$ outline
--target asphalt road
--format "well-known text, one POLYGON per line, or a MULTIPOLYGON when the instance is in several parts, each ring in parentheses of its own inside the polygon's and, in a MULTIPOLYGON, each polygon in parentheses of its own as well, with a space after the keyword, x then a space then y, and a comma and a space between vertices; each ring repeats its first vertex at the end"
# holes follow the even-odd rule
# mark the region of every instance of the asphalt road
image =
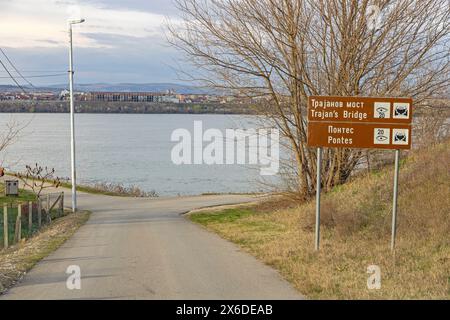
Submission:
MULTIPOLYGON (((79 207, 93 212, 90 220, 74 236, 55 252, 39 263, 26 275, 22 281, 4 295, 0 299, 228 299, 299 299, 303 298, 277 272, 242 251, 235 245, 219 237, 188 221, 182 214, 193 209, 202 207, 253 201, 252 197, 229 195, 158 199, 136 199, 113 197, 79 193, 79 207), (81 271, 81 290, 68 290, 66 284, 67 278, 66 269, 73 265, 79 266, 81 271)), ((66 204, 70 203, 70 199, 66 198, 66 204)))

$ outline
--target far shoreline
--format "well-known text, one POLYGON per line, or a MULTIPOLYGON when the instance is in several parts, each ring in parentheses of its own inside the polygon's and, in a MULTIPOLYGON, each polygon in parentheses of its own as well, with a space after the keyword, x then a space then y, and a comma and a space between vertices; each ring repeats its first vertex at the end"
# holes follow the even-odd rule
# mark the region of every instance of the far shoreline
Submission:
MULTIPOLYGON (((111 102, 89 101, 75 101, 75 107, 76 113, 97 114, 197 114, 258 115, 255 105, 226 103, 228 104, 208 103, 169 103, 147 102, 111 102)), ((70 110, 68 101, 58 101, 20 100, 4 100, 0 102, 0 113, 29 113, 33 114, 40 113, 69 113, 70 110)))

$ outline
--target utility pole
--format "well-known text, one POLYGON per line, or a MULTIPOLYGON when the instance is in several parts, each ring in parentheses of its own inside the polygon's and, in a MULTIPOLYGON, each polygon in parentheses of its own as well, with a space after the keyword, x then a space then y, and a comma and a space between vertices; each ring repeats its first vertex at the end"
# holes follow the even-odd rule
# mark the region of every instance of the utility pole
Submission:
POLYGON ((72 211, 75 213, 77 210, 76 180, 76 169, 75 146, 75 128, 74 115, 75 111, 74 108, 73 85, 73 77, 74 73, 73 66, 73 55, 72 26, 75 24, 79 24, 84 22, 84 19, 77 20, 68 20, 69 42, 69 77, 70 99, 70 115, 71 137, 71 171, 72 193, 72 211))

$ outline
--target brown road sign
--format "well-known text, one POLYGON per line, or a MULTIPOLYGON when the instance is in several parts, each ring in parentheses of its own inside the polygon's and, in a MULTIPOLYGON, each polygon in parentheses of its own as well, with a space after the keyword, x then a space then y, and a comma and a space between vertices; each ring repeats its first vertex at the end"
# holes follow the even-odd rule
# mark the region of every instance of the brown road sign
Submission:
POLYGON ((406 98, 386 98, 364 97, 334 97, 312 96, 309 98, 308 119, 310 121, 350 122, 360 122, 393 123, 410 124, 412 121, 412 107, 413 103, 412 99, 406 98))
POLYGON ((319 251, 320 229, 320 212, 322 147, 335 148, 359 148, 395 149, 395 168, 391 250, 394 250, 396 231, 398 184, 400 149, 411 149, 412 125, 412 109, 413 103, 412 99, 406 98, 331 97, 327 96, 313 96, 309 98, 308 113, 308 146, 317 147, 316 210, 315 249, 319 251))
POLYGON ((314 147, 359 148, 394 149, 404 149, 409 150, 411 147, 411 125, 382 124, 362 123, 323 122, 310 122, 308 130, 308 145, 314 147))
POLYGON ((406 98, 347 97, 311 96, 309 100, 308 115, 308 145, 316 147, 361 148, 390 149, 411 149, 412 125, 412 109, 413 103, 412 99, 406 98))

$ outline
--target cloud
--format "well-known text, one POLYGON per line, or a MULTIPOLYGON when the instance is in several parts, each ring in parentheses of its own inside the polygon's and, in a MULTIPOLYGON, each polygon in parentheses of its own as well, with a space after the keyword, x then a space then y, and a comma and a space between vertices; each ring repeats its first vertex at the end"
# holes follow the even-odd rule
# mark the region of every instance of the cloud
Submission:
MULTIPOLYGON (((96 0, 95 2, 101 7, 123 10, 130 10, 150 12, 167 16, 175 16, 177 12, 175 5, 173 0, 129 0, 125 1, 121 0, 96 0)), ((92 2, 92 0, 81 0, 81 2, 92 2)))
POLYGON ((74 27, 77 31, 77 45, 83 47, 99 47, 98 43, 85 36, 86 33, 104 33, 138 37, 157 36, 163 38, 165 17, 163 14, 136 10, 132 8, 124 9, 113 7, 104 7, 107 5, 102 3, 79 1, 43 0, 17 0, 9 2, 1 3, 3 7, 0 16, 0 45, 10 47, 46 47, 65 46, 67 42, 67 26, 66 22, 69 17, 73 18, 78 15, 86 19, 86 23, 74 27), (44 44, 41 40, 44 34, 49 41, 44 44))
MULTIPOLYGON (((86 18, 86 23, 74 26, 74 43, 76 79, 79 83, 106 82, 176 82, 177 77, 171 66, 180 54, 166 44, 164 33, 164 24, 167 16, 174 16, 175 7, 168 0, 144 0, 140 1, 96 0, 0 0, 0 47, 4 48, 20 70, 67 70, 67 20, 70 16, 77 15, 86 18)), ((32 78, 34 84, 39 85, 65 82, 67 77, 53 78, 32 78)), ((10 83, 10 80, 2 79, 0 84, 10 83)))
MULTIPOLYGON (((134 82, 140 83, 179 82, 177 76, 172 67, 178 53, 171 48, 160 42, 158 38, 147 37, 143 38, 99 33, 85 34, 90 39, 99 43, 100 47, 96 48, 84 47, 74 47, 75 82, 80 83, 95 83, 100 82, 111 83, 134 82)), ((67 82, 67 76, 63 73, 67 70, 68 60, 67 48, 57 47, 42 47, 38 48, 6 48, 7 53, 21 70, 42 70, 41 74, 63 74, 57 77, 41 78, 35 78, 29 79, 36 85, 41 85, 67 82)), ((1 79, 0 84, 11 84, 11 80, 1 79)), ((36 75, 33 73, 26 73, 26 75, 36 75)))

